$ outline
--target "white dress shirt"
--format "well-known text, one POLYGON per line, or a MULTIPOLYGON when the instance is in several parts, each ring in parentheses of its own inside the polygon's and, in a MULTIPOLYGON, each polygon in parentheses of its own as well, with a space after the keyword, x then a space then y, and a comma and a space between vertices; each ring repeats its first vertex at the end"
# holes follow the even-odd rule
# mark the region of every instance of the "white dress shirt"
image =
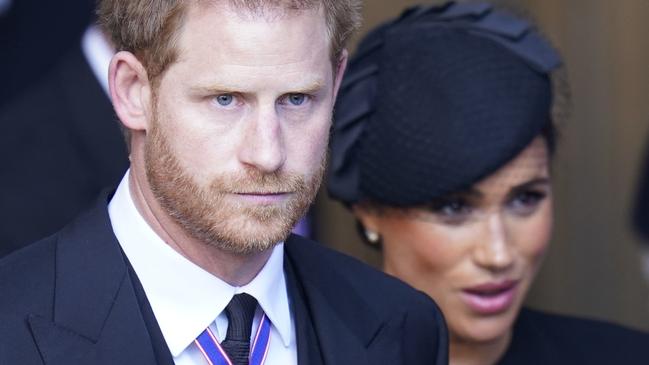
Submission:
POLYGON ((294 318, 290 310, 283 265, 283 242, 277 245, 262 270, 249 284, 241 287, 233 287, 194 264, 169 246, 157 235, 139 213, 132 199, 129 188, 129 171, 127 171, 108 207, 110 219, 115 235, 139 278, 168 347, 176 365, 208 365, 194 341, 208 325, 220 341, 224 340, 227 329, 227 318, 224 309, 235 294, 245 292, 256 298, 259 304, 252 328, 252 338, 259 325, 263 311, 271 321, 270 347, 265 364, 279 364, 284 365, 297 364, 297 353, 294 318))

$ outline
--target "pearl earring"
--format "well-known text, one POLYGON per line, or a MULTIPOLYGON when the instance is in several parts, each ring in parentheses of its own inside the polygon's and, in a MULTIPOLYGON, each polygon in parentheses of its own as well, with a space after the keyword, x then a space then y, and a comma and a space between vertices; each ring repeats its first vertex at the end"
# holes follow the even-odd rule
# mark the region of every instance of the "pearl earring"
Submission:
POLYGON ((365 229, 365 234, 367 241, 373 244, 377 244, 380 240, 380 236, 379 233, 372 230, 365 229))

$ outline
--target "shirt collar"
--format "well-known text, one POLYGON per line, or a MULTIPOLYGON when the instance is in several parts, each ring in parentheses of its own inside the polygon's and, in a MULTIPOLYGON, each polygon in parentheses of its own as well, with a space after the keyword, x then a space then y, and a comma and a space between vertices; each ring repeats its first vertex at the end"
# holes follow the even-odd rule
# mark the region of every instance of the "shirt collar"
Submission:
POLYGON ((283 242, 276 246, 266 264, 254 279, 246 285, 235 290, 236 293, 244 292, 249 294, 256 298, 260 306, 273 324, 277 329, 283 342, 286 347, 290 346, 291 336, 291 322, 284 270, 283 269, 284 247, 283 242))
POLYGON ((166 244, 153 230, 139 213, 132 199, 129 189, 129 171, 127 171, 108 206, 110 219, 114 232, 142 285, 165 340, 173 356, 178 356, 224 310, 234 294, 244 292, 254 296, 278 332, 285 346, 289 346, 291 339, 291 321, 283 265, 283 242, 277 245, 264 267, 250 283, 242 287, 233 287, 193 263, 166 244))

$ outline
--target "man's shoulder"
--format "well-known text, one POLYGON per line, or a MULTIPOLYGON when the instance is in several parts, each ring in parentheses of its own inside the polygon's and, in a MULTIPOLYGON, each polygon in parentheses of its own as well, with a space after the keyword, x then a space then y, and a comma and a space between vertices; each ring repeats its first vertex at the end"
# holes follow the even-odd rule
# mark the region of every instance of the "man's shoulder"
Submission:
POLYGON ((11 306, 22 307, 21 311, 27 312, 31 306, 51 305, 57 274, 66 268, 58 267, 67 264, 77 264, 81 261, 88 267, 97 266, 103 259, 101 254, 106 240, 110 240, 112 236, 106 205, 108 191, 99 197, 95 207, 89 209, 82 213, 57 232, 52 235, 25 246, 0 258, 0 312, 5 311, 7 305, 11 306), (62 255, 66 260, 61 261, 62 255), (41 298, 37 302, 36 297, 41 298))
MULTIPOLYGON (((431 298, 400 281, 357 260, 312 241, 298 236, 292 236, 285 242, 285 256, 294 268, 297 279, 304 286, 310 299, 323 302, 350 323, 354 323, 353 328, 377 325, 386 338, 397 339, 403 345, 401 363, 408 364, 446 364, 448 360, 448 336, 443 317, 440 310, 431 298)), ((376 362, 386 361, 385 351, 371 352, 376 362)), ((375 343, 381 343, 381 339, 374 339, 375 343)))
POLYGON ((296 265, 305 267, 310 273, 308 280, 317 280, 326 281, 333 277, 339 280, 343 280, 368 302, 392 311, 399 308, 405 309, 422 308, 431 309, 436 312, 440 310, 427 295, 414 289, 400 280, 384 273, 366 264, 355 258, 329 248, 324 245, 300 236, 292 235, 286 243, 287 253, 295 258, 296 265))
POLYGON ((56 236, 51 236, 20 249, 0 259, 0 308, 0 314, 14 314, 39 312, 52 303, 55 275, 56 236))

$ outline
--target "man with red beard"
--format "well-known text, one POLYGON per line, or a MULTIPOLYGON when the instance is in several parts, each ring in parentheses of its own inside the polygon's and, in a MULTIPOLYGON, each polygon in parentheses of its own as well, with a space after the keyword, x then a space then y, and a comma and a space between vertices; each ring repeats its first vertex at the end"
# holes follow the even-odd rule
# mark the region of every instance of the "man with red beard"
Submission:
POLYGON ((97 13, 119 51, 113 58, 109 70, 110 93, 115 111, 123 125, 130 154, 130 167, 114 194, 101 197, 96 207, 56 234, 0 261, 0 364, 378 364, 446 364, 446 330, 439 310, 426 296, 355 261, 289 232, 316 195, 324 169, 332 108, 347 63, 346 40, 358 24, 359 0, 222 0, 216 1, 102 0, 97 13))

